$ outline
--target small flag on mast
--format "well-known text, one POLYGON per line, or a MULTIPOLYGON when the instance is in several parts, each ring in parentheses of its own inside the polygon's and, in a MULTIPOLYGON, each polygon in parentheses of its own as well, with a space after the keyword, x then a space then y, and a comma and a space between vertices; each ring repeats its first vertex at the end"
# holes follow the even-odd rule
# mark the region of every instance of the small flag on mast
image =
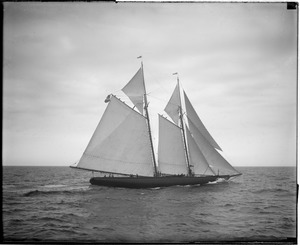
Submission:
POLYGON ((173 73, 173 75, 177 75, 179 73, 175 72, 177 73, 173 73))
POLYGON ((140 57, 137 57, 137 59, 142 58, 142 56, 138 56, 140 57))
POLYGON ((110 102, 111 94, 109 94, 106 98, 104 102, 106 103, 110 102))

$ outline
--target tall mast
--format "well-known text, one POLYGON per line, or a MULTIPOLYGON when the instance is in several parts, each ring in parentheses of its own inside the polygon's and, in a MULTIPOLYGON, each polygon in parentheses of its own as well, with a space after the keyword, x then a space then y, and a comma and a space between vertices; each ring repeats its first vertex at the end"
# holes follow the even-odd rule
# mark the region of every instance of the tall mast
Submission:
MULTIPOLYGON (((156 161, 155 157, 153 144, 151 131, 149 115, 148 110, 148 106, 146 88, 144 78, 143 66, 143 62, 141 59, 141 69, 142 67, 143 80, 145 91, 144 97, 145 107, 144 106, 146 116, 148 129, 150 141, 152 155, 154 168, 154 176, 158 176, 157 166, 156 165, 156 161)), ((141 56, 137 58, 142 58, 141 56)))
MULTIPOLYGON (((189 162, 189 158, 187 146, 185 130, 183 119, 183 117, 182 106, 179 106, 179 114, 181 115, 179 115, 181 126, 181 127, 183 138, 184 147, 186 158, 188 170, 188 176, 191 176, 192 174, 191 167, 189 162)), ((175 73, 177 76, 177 81, 179 89, 179 96, 181 102, 180 90, 179 81, 179 77, 177 73, 175 73)))

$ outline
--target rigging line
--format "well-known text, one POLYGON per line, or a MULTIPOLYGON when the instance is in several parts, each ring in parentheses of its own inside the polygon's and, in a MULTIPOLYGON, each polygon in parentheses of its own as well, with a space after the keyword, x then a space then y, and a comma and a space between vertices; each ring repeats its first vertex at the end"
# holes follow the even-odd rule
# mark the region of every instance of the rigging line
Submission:
MULTIPOLYGON (((168 101, 169 100, 159 98, 155 96, 149 94, 148 96, 154 98, 158 100, 163 101, 167 103, 168 101)), ((174 105, 176 105, 175 103, 174 105)))
POLYGON ((122 91, 124 93, 121 89, 117 90, 116 90, 111 93, 121 92, 122 91))
MULTIPOLYGON (((156 97, 152 95, 148 95, 148 96, 156 99, 164 102, 167 104, 168 102, 168 100, 163 99, 156 97)), ((169 102, 169 104, 171 104, 175 106, 179 106, 177 104, 169 102)), ((186 115, 186 113, 183 109, 183 115, 186 115)))
POLYGON ((165 91, 167 94, 169 91, 169 90, 165 88, 162 84, 161 80, 163 80, 160 78, 166 79, 168 78, 169 80, 169 73, 164 73, 164 75, 162 76, 160 76, 155 79, 148 78, 152 81, 152 84, 156 87, 158 87, 153 89, 149 92, 152 93, 160 89, 165 91))
MULTIPOLYGON (((207 162, 208 165, 204 173, 202 174, 205 175, 205 173, 206 173, 209 168, 211 172, 215 175, 216 175, 216 174, 207 162)), ((200 151, 201 151, 201 150, 200 149, 200 151)), ((204 156, 204 158, 205 158, 205 157, 204 156)))
POLYGON ((162 89, 166 92, 168 92, 168 90, 162 86, 158 86, 156 89, 152 89, 149 93, 152 93, 160 89, 162 89))
POLYGON ((127 104, 123 101, 114 95, 112 93, 113 98, 114 97, 120 102, 124 105, 129 108, 133 111, 140 115, 141 116, 145 118, 145 116, 140 113, 132 108, 127 104))
POLYGON ((163 116, 159 114, 158 113, 159 116, 174 126, 180 129, 181 129, 181 127, 177 125, 172 122, 167 118, 166 118, 163 116))

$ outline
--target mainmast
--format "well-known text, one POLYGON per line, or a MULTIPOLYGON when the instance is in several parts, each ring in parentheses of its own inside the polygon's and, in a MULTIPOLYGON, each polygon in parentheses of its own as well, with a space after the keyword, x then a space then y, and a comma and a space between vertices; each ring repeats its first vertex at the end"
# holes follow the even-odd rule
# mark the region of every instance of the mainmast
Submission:
MULTIPOLYGON (((155 156, 153 144, 151 131, 149 115, 148 111, 148 107, 147 96, 145 84, 144 77, 143 66, 143 62, 141 59, 141 66, 143 78, 144 87, 145 89, 144 100, 145 106, 144 106, 146 117, 148 129, 150 141, 152 155, 154 168, 154 176, 158 176, 158 172, 157 169, 155 156)), ((140 55, 138 58, 142 58, 140 55)))
MULTIPOLYGON (((192 176, 193 174, 192 172, 190 163, 189 158, 187 146, 185 130, 185 126, 183 120, 182 104, 180 103, 181 105, 179 107, 179 117, 180 119, 181 127, 183 138, 184 147, 186 158, 188 170, 188 176, 192 176)), ((178 73, 173 73, 177 75, 177 80, 179 91, 179 96, 181 102, 180 89, 179 82, 179 78, 178 73)))

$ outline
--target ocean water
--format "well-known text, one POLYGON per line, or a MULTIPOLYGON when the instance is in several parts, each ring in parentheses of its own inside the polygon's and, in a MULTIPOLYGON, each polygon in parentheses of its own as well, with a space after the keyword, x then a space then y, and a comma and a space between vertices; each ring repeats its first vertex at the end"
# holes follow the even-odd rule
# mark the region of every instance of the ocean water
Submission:
POLYGON ((128 189, 91 186, 88 181, 93 175, 89 172, 71 169, 67 167, 9 167, 3 166, 3 236, 5 242, 34 241, 74 242, 78 241, 93 242, 164 242, 247 241, 279 241, 288 238, 296 238, 296 202, 297 198, 296 177, 296 168, 290 167, 260 167, 238 168, 244 175, 227 182, 221 182, 200 186, 180 186, 150 189, 128 189))

